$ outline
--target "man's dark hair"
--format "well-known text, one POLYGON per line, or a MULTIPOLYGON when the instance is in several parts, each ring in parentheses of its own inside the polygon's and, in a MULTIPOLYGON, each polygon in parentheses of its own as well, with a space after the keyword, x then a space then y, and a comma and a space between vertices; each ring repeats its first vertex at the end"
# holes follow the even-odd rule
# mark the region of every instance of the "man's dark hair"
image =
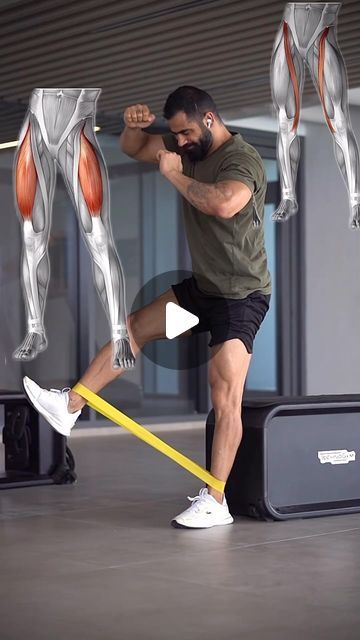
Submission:
POLYGON ((221 120, 214 101, 208 93, 196 87, 184 85, 178 88, 168 96, 163 111, 163 117, 167 120, 171 119, 175 114, 181 111, 185 112, 189 119, 194 120, 200 120, 207 111, 212 111, 218 120, 221 120))

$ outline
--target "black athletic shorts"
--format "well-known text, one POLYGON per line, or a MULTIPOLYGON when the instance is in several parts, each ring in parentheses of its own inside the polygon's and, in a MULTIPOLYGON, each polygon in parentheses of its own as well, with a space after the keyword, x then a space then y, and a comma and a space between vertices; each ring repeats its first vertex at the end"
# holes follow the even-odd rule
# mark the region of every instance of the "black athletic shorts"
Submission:
POLYGON ((231 339, 238 338, 244 343, 248 353, 252 353, 254 338, 269 308, 270 296, 257 291, 253 292, 243 299, 225 298, 212 296, 203 292, 198 287, 195 279, 193 276, 171 286, 180 306, 191 313, 195 314, 199 319, 199 323, 191 329, 192 334, 208 331, 211 333, 211 341, 207 344, 211 347, 231 339))

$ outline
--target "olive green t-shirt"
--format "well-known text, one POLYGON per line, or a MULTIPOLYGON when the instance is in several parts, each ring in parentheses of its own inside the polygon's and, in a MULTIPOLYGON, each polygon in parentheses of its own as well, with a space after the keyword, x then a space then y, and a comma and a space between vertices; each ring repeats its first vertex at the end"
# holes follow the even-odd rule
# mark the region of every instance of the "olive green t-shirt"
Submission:
POLYGON ((241 299, 247 297, 251 292, 259 291, 265 294, 271 294, 271 278, 267 266, 267 258, 264 241, 264 231, 263 227, 266 186, 266 178, 262 160, 255 148, 245 142, 240 133, 236 133, 215 151, 201 161, 192 161, 178 147, 175 136, 170 133, 162 136, 166 150, 178 152, 182 157, 184 175, 203 183, 214 183, 226 180, 239 180, 251 189, 253 196, 244 208, 229 219, 206 215, 183 198, 183 212, 186 234, 192 261, 193 274, 199 287, 204 293, 221 297, 241 299), (257 228, 253 224, 253 218, 257 214, 261 222, 257 228))

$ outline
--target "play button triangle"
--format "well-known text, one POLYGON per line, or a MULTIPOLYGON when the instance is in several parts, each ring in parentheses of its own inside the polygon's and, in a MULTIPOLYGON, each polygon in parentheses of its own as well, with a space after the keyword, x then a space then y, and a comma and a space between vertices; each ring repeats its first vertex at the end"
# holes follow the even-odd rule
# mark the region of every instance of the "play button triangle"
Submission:
POLYGON ((174 303, 170 302, 166 304, 166 337, 169 339, 173 339, 199 323, 199 318, 181 307, 174 303))

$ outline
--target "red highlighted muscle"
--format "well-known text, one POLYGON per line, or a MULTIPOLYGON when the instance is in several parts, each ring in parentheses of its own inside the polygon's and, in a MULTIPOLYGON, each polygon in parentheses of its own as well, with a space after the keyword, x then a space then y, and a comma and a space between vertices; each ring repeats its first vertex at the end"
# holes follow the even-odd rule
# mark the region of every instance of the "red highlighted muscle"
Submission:
POLYGON ((31 148, 31 143, 30 124, 19 151, 16 168, 16 198, 20 213, 24 219, 30 219, 32 214, 37 184, 37 176, 31 148))
POLYGON ((291 80, 293 86, 295 101, 295 113, 292 131, 296 131, 298 124, 299 120, 300 108, 300 103, 299 90, 295 68, 292 57, 291 52, 289 41, 288 29, 288 25, 285 21, 283 25, 284 40, 285 52, 291 80))
POLYGON ((332 124, 326 109, 324 97, 324 71, 325 49, 325 42, 327 35, 329 31, 329 27, 326 27, 323 32, 320 39, 319 50, 318 74, 319 84, 319 88, 320 96, 323 108, 326 121, 331 132, 335 134, 335 130, 332 124))
POLYGON ((79 167, 78 171, 80 183, 85 200, 90 213, 92 216, 96 216, 100 215, 102 205, 103 197, 102 183, 100 167, 98 159, 93 147, 85 135, 82 130, 80 141, 80 152, 79 167))

